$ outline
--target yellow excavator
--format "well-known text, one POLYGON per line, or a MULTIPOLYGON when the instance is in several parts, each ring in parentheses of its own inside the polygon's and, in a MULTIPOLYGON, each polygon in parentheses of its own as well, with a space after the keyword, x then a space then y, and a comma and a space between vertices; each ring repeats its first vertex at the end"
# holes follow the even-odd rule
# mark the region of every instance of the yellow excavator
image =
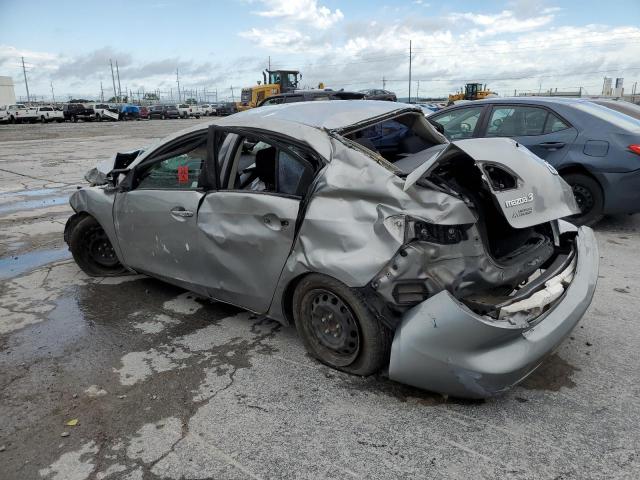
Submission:
POLYGON ((263 73, 263 84, 259 80, 256 86, 242 88, 240 102, 235 103, 237 111, 241 111, 256 107, 264 99, 277 94, 291 92, 297 89, 299 82, 302 77, 301 73, 296 70, 265 70, 263 73))
POLYGON ((462 89, 454 94, 450 94, 448 98, 450 104, 456 101, 463 100, 477 100, 487 98, 487 97, 496 95, 495 93, 487 89, 487 86, 480 83, 467 83, 464 87, 464 91, 462 89))

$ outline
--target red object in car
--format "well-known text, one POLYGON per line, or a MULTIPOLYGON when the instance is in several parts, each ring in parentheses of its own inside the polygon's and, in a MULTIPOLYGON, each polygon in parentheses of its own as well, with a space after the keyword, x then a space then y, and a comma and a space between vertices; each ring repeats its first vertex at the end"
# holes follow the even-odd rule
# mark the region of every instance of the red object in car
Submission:
POLYGON ((140 106, 140 110, 139 114, 140 118, 148 119, 149 118, 149 109, 146 107, 142 106, 141 108, 140 106))
POLYGON ((640 145, 638 144, 633 144, 628 146, 628 149, 633 152, 640 155, 640 145))

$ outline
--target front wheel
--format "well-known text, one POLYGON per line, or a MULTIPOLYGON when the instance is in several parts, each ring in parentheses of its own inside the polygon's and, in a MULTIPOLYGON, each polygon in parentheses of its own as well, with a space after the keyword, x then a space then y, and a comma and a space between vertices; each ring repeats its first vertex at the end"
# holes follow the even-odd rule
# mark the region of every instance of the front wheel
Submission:
POLYGON ((585 225, 592 225, 598 222, 603 216, 604 196, 601 188, 597 181, 590 177, 583 174, 574 173, 563 176, 563 178, 572 188, 577 204, 582 213, 568 217, 568 220, 578 226, 585 225))
POLYGON ((126 270, 119 261, 111 243, 105 232, 96 219, 90 216, 86 216, 78 221, 73 225, 72 230, 69 234, 69 247, 74 259, 81 269, 87 274, 91 276, 113 276, 123 274, 126 270))
POLYGON ((334 368, 353 374, 365 376, 376 372, 389 362, 391 333, 375 316, 358 293, 335 279, 321 274, 310 274, 302 279, 296 288, 293 298, 293 310, 296 328, 309 353, 318 360, 334 368))

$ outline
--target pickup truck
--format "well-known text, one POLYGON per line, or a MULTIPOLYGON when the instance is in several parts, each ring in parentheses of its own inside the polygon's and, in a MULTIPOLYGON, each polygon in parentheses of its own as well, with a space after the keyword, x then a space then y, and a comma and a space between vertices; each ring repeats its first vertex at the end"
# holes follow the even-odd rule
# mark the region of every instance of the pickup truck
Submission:
POLYGON ((80 119, 85 120, 93 120, 95 111, 88 105, 83 104, 79 103, 69 103, 63 105, 63 111, 64 119, 71 121, 76 122, 80 119))
POLYGON ((201 114, 197 106, 186 104, 179 104, 176 106, 180 114, 180 117, 185 119, 191 117, 200 118, 201 114))
POLYGON ((64 116, 62 111, 57 109, 52 106, 41 106, 37 108, 37 119, 43 123, 56 122, 60 123, 64 121, 64 116))
POLYGON ((95 120, 97 121, 108 120, 117 121, 119 117, 116 107, 115 109, 111 107, 107 104, 102 104, 98 103, 89 105, 94 110, 95 120))
POLYGON ((38 118, 37 113, 37 109, 32 107, 28 107, 23 104, 15 104, 7 106, 7 119, 9 123, 14 123, 35 122, 38 118))

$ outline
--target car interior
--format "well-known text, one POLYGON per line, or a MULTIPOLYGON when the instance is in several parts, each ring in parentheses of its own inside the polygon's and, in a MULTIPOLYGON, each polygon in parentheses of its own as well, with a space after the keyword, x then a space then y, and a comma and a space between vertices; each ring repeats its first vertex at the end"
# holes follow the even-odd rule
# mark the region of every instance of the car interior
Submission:
POLYGON ((344 133, 344 137, 381 156, 386 160, 402 170, 413 164, 420 164, 431 155, 428 150, 435 146, 442 144, 442 140, 433 132, 433 128, 427 122, 421 114, 408 113, 354 130, 350 130, 344 133), (421 152, 427 152, 426 158, 421 152))
POLYGON ((235 152, 230 157, 228 188, 232 190, 245 190, 254 192, 275 193, 300 197, 304 196, 312 182, 320 162, 305 150, 292 145, 284 145, 280 142, 268 143, 259 138, 234 136, 230 140, 235 142, 235 152))

